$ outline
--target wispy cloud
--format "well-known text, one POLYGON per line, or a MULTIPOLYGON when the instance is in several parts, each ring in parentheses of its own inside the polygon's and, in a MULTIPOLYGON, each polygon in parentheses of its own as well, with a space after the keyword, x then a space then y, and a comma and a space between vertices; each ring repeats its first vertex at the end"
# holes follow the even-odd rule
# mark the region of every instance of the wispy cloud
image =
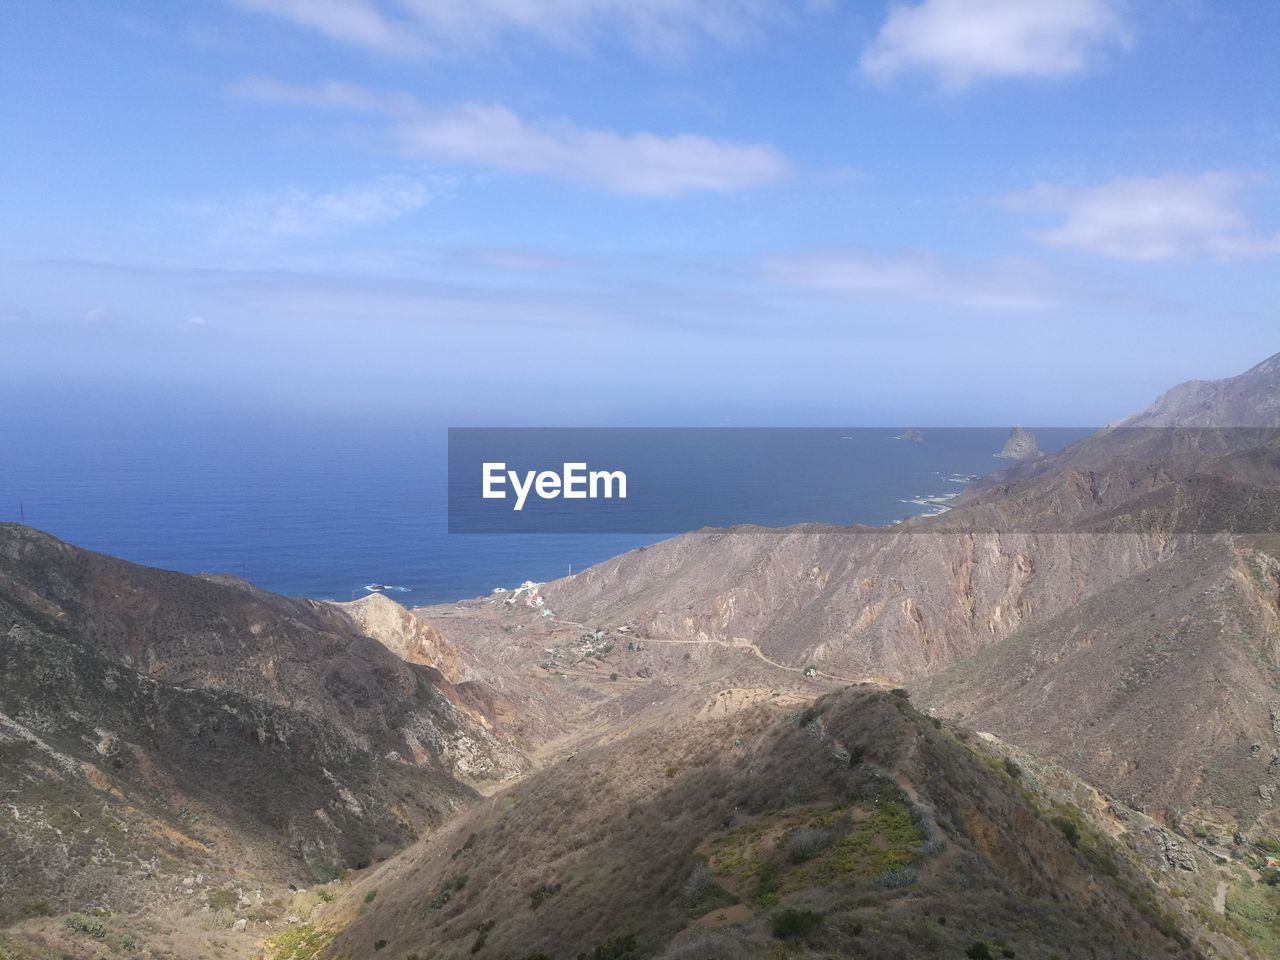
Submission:
POLYGON ((395 134, 409 155, 479 165, 513 172, 543 175, 626 194, 673 195, 694 191, 732 191, 776 182, 785 176, 789 167, 781 154, 767 145, 734 143, 693 134, 666 136, 645 132, 624 135, 611 130, 580 127, 565 120, 533 125, 499 104, 465 104, 437 116, 403 124, 395 134))
POLYGON ((982 309, 1013 310, 1035 310, 1056 306, 1058 301, 1032 269, 1022 264, 1002 263, 987 265, 948 262, 934 255, 924 254, 885 257, 854 253, 829 253, 807 256, 774 258, 761 264, 764 277, 775 284, 841 298, 879 298, 900 299, 982 309))
POLYGON ((432 199, 433 190, 423 181, 397 175, 387 175, 373 180, 326 191, 312 191, 294 188, 281 192, 231 200, 183 204, 182 211, 209 224, 219 238, 236 241, 309 238, 386 223, 417 211, 432 199))
POLYGON ((913 5, 895 4, 873 43, 865 51, 859 64, 864 75, 880 83, 917 71, 935 76, 945 89, 960 90, 980 80, 1014 77, 1058 77, 1083 71, 1102 48, 1129 45, 1129 36, 1115 0, 924 0, 913 5))
POLYGON ((1079 187, 1044 185, 1005 198, 1012 208, 1059 215, 1062 222, 1035 235, 1043 243, 1126 260, 1144 262, 1203 258, 1228 260, 1280 255, 1280 234, 1266 235, 1251 224, 1238 195, 1258 178, 1236 173, 1216 171, 1193 176, 1181 175, 1118 178, 1099 185, 1079 187))
POLYGON ((466 164, 515 173, 545 176, 622 194, 668 196, 697 191, 727 192, 766 185, 786 179, 791 169, 785 157, 771 145, 723 140, 690 133, 664 135, 648 132, 622 133, 613 130, 578 126, 565 118, 532 123, 501 104, 471 103, 433 110, 406 93, 384 93, 338 82, 299 86, 267 77, 248 77, 232 85, 230 93, 262 101, 382 113, 393 119, 389 134, 404 154, 413 158, 466 164))
POLYGON ((604 43, 621 42, 642 53, 683 57, 697 43, 735 44, 763 35, 766 28, 793 18, 797 10, 827 7, 826 2, 788 3, 783 0, 540 0, 469 0, 465 3, 434 0, 398 0, 394 3, 377 0, 231 0, 240 7, 281 18, 334 40, 392 56, 450 56, 489 45, 511 35, 530 37, 562 49, 584 53, 604 43))
POLYGON ((317 32, 332 40, 388 54, 408 55, 422 51, 421 42, 406 26, 385 14, 376 4, 358 0, 231 0, 234 4, 246 9, 275 16, 317 32))

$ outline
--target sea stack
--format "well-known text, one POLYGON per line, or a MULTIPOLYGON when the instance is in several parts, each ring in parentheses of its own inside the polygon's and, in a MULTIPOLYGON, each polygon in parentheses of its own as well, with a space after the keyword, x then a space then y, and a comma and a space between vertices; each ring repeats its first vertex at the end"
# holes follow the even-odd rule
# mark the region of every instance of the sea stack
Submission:
POLYGON ((1016 460, 1024 460, 1041 456, 1034 434, 1020 426, 1015 426, 1012 430, 1002 449, 996 456, 1001 459, 1016 460))
POLYGON ((895 438, 896 439, 919 443, 924 442, 924 436, 920 430, 913 428, 909 428, 895 438))

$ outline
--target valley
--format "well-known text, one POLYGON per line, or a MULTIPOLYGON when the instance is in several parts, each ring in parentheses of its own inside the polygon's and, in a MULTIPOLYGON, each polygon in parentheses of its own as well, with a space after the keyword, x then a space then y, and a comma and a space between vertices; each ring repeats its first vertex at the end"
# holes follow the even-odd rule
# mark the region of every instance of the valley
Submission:
POLYGON ((691 533, 626 554, 555 582, 411 612, 381 594, 339 604, 274 596, 233 577, 172 574, 89 553, 17 524, 0 525, 0 955, 9 960, 63 957, 492 958, 991 957, 1280 957, 1280 438, 1280 359, 1227 381, 1174 389, 1147 412, 1054 455, 1029 458, 965 491, 950 512, 886 528, 734 528, 691 533))

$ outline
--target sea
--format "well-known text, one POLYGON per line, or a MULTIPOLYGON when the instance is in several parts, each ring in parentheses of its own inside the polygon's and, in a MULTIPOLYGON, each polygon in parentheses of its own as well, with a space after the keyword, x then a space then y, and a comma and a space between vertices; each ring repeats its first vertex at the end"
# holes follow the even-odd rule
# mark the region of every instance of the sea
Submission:
MULTIPOLYGON (((563 576, 682 529, 636 533, 449 533, 448 511, 447 426, 425 418, 164 411, 82 411, 73 418, 28 407, 21 416, 0 417, 0 520, 19 520, 76 545, 153 566, 185 572, 233 573, 273 592, 319 599, 350 600, 377 589, 408 605, 444 603, 563 576)), ((924 442, 896 439, 904 428, 807 429, 787 438, 786 469, 744 470, 739 480, 700 494, 715 522, 781 526, 802 522, 886 525, 910 516, 941 511, 974 479, 1009 465, 996 457, 1009 428, 923 429, 924 442)), ((1089 433, 1086 428, 1036 429, 1040 447, 1049 453, 1089 433)))

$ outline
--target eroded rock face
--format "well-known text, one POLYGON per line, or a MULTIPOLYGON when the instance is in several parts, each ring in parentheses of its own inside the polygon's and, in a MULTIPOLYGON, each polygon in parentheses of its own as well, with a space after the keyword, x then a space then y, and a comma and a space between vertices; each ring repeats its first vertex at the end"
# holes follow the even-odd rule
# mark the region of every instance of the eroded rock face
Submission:
POLYGON ((1015 426, 1011 432, 1002 449, 996 456, 1001 459, 1012 460, 1028 460, 1042 455, 1033 433, 1019 426, 1015 426))
POLYGON ((1166 830, 1158 829, 1156 833, 1156 842, 1164 862, 1169 867, 1194 873, 1198 872, 1198 865, 1194 854, 1189 847, 1183 840, 1166 830))
POLYGON ((353 602, 333 604, 353 618, 367 635, 377 640, 405 661, 430 666, 441 672, 450 683, 456 684, 466 679, 466 665, 459 650, 443 638, 437 629, 381 593, 374 593, 353 602))

